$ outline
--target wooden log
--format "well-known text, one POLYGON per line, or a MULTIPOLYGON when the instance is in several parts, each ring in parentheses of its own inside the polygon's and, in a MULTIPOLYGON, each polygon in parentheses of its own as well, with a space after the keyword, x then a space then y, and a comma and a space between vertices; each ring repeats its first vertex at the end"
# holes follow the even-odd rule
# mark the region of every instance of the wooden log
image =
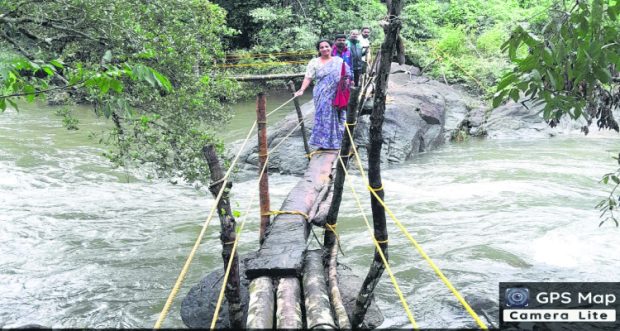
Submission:
POLYGON ((294 73, 290 74, 276 74, 258 75, 236 76, 232 76, 231 78, 236 80, 239 81, 250 81, 271 80, 282 79, 284 80, 297 78, 301 78, 305 77, 305 73, 294 73))
MULTIPOLYGON (((400 29, 402 24, 399 17, 402 6, 402 0, 392 0, 389 7, 389 23, 385 28, 385 39, 381 48, 381 58, 375 86, 374 107, 370 117, 371 121, 370 132, 370 145, 368 149, 368 176, 369 184, 380 198, 384 201, 384 191, 382 184, 380 169, 382 142, 382 126, 384 118, 387 87, 391 64, 392 55, 397 45, 400 29)), ((358 295, 351 323, 354 328, 360 327, 371 301, 374 289, 385 267, 378 250, 375 248, 375 254, 366 278, 358 295)), ((387 261, 388 257, 387 244, 388 236, 386 224, 385 210, 374 195, 370 193, 372 213, 373 217, 374 235, 379 244, 381 250, 387 261)))
MULTIPOLYGON (((315 222, 317 214, 319 211, 321 204, 323 204, 330 194, 332 185, 325 185, 321 190, 317 196, 317 198, 311 208, 309 215, 309 221, 313 224, 318 226, 322 226, 325 224, 319 224, 315 222)), ((333 175, 332 173, 332 177, 333 179, 333 175)))
POLYGON ((330 296, 332 304, 338 325, 339 329, 350 329, 351 326, 346 308, 345 308, 338 284, 337 260, 338 248, 335 244, 331 249, 331 253, 328 266, 328 280, 330 296))
MULTIPOLYGON (((265 235, 265 239, 258 251, 256 258, 248 261, 246 276, 251 279, 262 276, 283 277, 302 277, 303 265, 303 260, 306 250, 306 240, 309 234, 309 226, 304 216, 296 214, 282 214, 276 216, 270 224, 265 235)), ((281 211, 301 212, 307 215, 323 186, 328 184, 333 163, 336 158, 336 151, 326 151, 314 155, 311 160, 304 176, 297 184, 289 194, 282 205, 281 211)))
POLYGON ((263 170, 268 159, 267 144, 266 98, 264 93, 261 92, 257 95, 256 106, 258 130, 257 129, 259 151, 258 149, 259 175, 262 175, 259 180, 260 221, 259 241, 262 245, 266 229, 270 221, 270 201, 269 194, 268 173, 267 169, 263 170))
MULTIPOLYGON (((228 182, 220 199, 217 204, 217 208, 220 221, 221 231, 220 237, 222 244, 222 257, 224 264, 224 271, 228 266, 232 251, 233 245, 236 239, 236 234, 235 230, 236 226, 235 218, 233 217, 229 200, 229 192, 232 186, 232 182, 228 182)), ((243 311, 241 305, 239 263, 236 251, 233 257, 229 275, 225 290, 225 295, 228 302, 229 316, 229 321, 231 328, 239 328, 243 326, 243 311)), ((213 196, 217 196, 222 187, 224 174, 217 156, 214 145, 207 145, 203 147, 203 154, 208 164, 212 183, 209 188, 213 196)))
POLYGON ((276 324, 276 329, 301 329, 303 326, 301 302, 301 292, 299 279, 295 277, 286 277, 279 280, 276 296, 277 297, 276 324))
MULTIPOLYGON (((305 125, 304 123, 303 116, 297 97, 293 100, 298 118, 298 122, 300 123, 300 128, 304 145, 304 148, 306 152, 306 154, 310 154, 311 152, 306 135, 305 125)), ((290 92, 294 95, 295 91, 296 91, 294 82, 292 80, 288 82, 287 86, 290 92)))
POLYGON ((308 251, 306 255, 303 279, 303 286, 305 307, 306 319, 306 325, 308 329, 321 328, 325 328, 336 329, 331 312, 330 300, 328 294, 324 268, 322 261, 322 254, 320 250, 308 251))
POLYGON ((272 329, 274 326, 274 312, 275 296, 273 282, 270 277, 259 277, 251 281, 249 288, 249 293, 248 314, 246 328, 251 329, 272 329))
POLYGON ((317 206, 315 214, 310 218, 313 225, 324 227, 327 221, 327 217, 333 197, 333 191, 330 190, 327 194, 324 200, 321 201, 317 206))

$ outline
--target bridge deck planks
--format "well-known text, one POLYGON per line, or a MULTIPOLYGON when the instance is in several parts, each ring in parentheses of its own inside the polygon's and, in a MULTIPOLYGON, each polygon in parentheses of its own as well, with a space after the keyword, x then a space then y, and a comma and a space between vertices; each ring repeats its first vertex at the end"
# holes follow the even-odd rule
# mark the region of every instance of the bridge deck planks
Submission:
MULTIPOLYGON (((246 273, 247 277, 251 279, 262 276, 281 277, 300 277, 303 272, 303 266, 306 249, 306 240, 309 234, 309 224, 302 215, 288 214, 282 214, 276 216, 267 228, 264 241, 255 258, 248 262, 246 273)), ((322 187, 329 184, 332 166, 337 156, 337 151, 324 151, 313 156, 303 177, 291 191, 280 208, 283 211, 299 211, 308 215, 322 187)))

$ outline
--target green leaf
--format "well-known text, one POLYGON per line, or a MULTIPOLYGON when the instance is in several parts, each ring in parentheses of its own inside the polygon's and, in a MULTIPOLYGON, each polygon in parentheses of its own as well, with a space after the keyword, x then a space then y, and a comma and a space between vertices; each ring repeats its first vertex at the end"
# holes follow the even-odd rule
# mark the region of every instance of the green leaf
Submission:
POLYGON ((600 82, 605 84, 609 83, 612 79, 611 73, 608 69, 600 67, 601 66, 597 66, 593 68, 595 76, 600 82))
POLYGON ((620 180, 617 176, 613 175, 612 174, 611 179, 615 182, 613 183, 620 184, 620 180))
POLYGON ((50 63, 51 65, 55 66, 55 67, 60 69, 64 68, 63 62, 61 60, 55 59, 57 60, 51 60, 50 63))
POLYGON ((169 80, 164 76, 152 68, 151 71, 154 77, 157 81, 159 86, 163 88, 168 92, 172 91, 172 86, 169 80))
POLYGON ((505 96, 507 95, 510 90, 506 89, 505 89, 501 91, 497 93, 496 93, 493 99, 493 108, 497 108, 504 100, 505 96))
POLYGON ((497 86, 496 90, 498 91, 503 89, 512 83, 516 81, 518 77, 514 73, 510 73, 506 75, 505 75, 497 86))
POLYGON ((515 88, 511 90, 509 95, 510 97, 514 102, 518 102, 520 96, 519 94, 519 90, 515 88))
POLYGON ((43 69, 44 72, 47 73, 48 76, 53 76, 55 73, 53 69, 53 67, 48 66, 44 66, 43 69))
POLYGON ((5 112, 7 107, 6 104, 6 98, 4 97, 0 97, 0 112, 5 112))
POLYGON ((24 93, 26 94, 25 96, 28 102, 32 102, 35 99, 36 95, 36 90, 34 86, 30 85, 25 85, 23 88, 24 93))
POLYGON ((550 82, 552 87, 555 89, 557 89, 557 82, 554 76, 554 73, 549 69, 547 69, 547 78, 548 78, 550 82))
POLYGON ((115 91, 115 92, 120 93, 123 91, 123 85, 121 81, 115 79, 111 79, 113 80, 110 80, 110 88, 115 91))

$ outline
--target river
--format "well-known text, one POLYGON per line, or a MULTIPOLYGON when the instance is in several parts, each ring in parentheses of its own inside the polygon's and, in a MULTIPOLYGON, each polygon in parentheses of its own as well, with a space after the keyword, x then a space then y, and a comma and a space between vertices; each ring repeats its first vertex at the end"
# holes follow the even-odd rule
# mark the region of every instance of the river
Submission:
MULTIPOLYGON (((213 203, 210 195, 187 186, 171 184, 164 180, 148 180, 135 171, 111 168, 96 140, 89 138, 89 132, 105 129, 108 125, 85 108, 75 109, 81 122, 79 131, 67 131, 50 110, 27 106, 18 113, 10 109, 0 116, 0 284, 0 327, 14 327, 33 323, 51 327, 74 328, 147 328, 152 327, 213 203)), ((620 149, 620 141, 617 133, 595 132, 585 137, 577 133, 539 140, 470 140, 421 155, 413 161, 383 170, 386 201, 391 209, 465 298, 475 303, 497 302, 499 281, 619 281, 618 229, 609 223, 599 227, 599 215, 594 206, 612 188, 598 183, 601 176, 618 166, 612 158, 620 149)), ((420 327, 475 327, 473 321, 407 240, 389 220, 391 267, 420 327)), ((374 250, 360 213, 347 185, 338 228, 344 253, 339 259, 360 275, 366 274, 374 250)), ((204 274, 221 265, 218 220, 213 221, 164 327, 184 327, 179 312, 181 299, 204 274)), ((409 327, 408 321, 386 274, 376 288, 377 301, 386 318, 382 327, 409 327)), ((299 177, 272 174, 270 178, 272 206, 279 206, 299 177)), ((255 204, 241 237, 241 254, 257 249, 258 210, 255 204)), ((232 197, 235 208, 244 212, 257 187, 256 180, 235 182, 232 197)), ((225 139, 235 139, 254 115, 251 105, 242 109, 225 134, 225 139)), ((357 192, 364 192, 361 178, 352 178, 357 192)), ((366 214, 370 215, 367 193, 361 195, 366 214)), ((269 110, 282 98, 274 98, 269 110)))

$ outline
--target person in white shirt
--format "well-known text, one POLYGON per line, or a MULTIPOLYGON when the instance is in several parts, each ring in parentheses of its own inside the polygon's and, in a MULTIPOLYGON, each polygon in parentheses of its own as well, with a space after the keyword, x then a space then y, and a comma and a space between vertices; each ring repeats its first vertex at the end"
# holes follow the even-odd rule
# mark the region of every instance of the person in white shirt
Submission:
POLYGON ((370 42, 369 38, 370 34, 371 31, 369 27, 363 27, 361 30, 361 36, 357 39, 359 39, 359 43, 362 48, 364 56, 362 57, 363 65, 362 73, 365 73, 369 62, 370 62, 370 42))

